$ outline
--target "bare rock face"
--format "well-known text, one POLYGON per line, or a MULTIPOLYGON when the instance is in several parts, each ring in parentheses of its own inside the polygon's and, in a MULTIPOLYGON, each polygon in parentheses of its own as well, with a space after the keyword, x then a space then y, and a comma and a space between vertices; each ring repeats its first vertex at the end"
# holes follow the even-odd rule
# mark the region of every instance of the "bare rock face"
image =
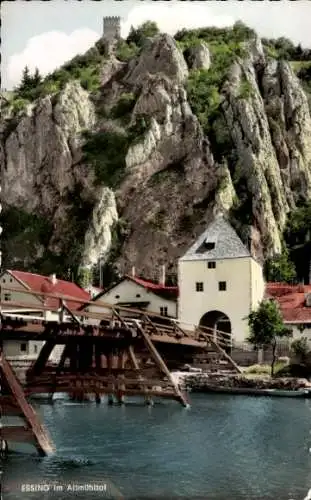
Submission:
POLYGON ((157 74, 161 73, 168 77, 180 82, 184 82, 188 76, 188 68, 181 52, 177 46, 175 40, 167 34, 160 34, 146 44, 141 54, 134 67, 130 69, 130 70, 126 78, 127 83, 136 84, 143 81, 148 74, 157 74))
POLYGON ((276 155, 272 145, 268 122, 264 107, 264 103, 257 86, 255 72, 252 66, 245 64, 240 66, 237 62, 233 69, 233 76, 226 89, 227 95, 223 107, 228 127, 231 131, 232 138, 239 157, 239 170, 238 175, 246 179, 248 189, 251 194, 253 202, 253 214, 258 223, 262 234, 266 234, 273 251, 278 252, 282 248, 278 229, 283 227, 285 223, 286 212, 288 208, 284 194, 276 155), (251 93, 247 97, 241 94, 242 81, 249 87, 251 93), (270 186, 276 190, 272 201, 270 186))
POLYGON ((215 198, 216 203, 214 211, 215 213, 220 212, 228 213, 233 206, 235 198, 237 197, 228 166, 227 164, 219 166, 217 170, 217 176, 219 180, 217 192, 215 198))
POLYGON ((306 199, 310 199, 311 177, 311 121, 307 98, 298 79, 293 72, 289 64, 282 61, 278 62, 273 60, 268 62, 264 72, 262 82, 265 107, 270 127, 273 144, 278 160, 280 170, 288 201, 291 207, 301 196, 306 199))
POLYGON ((109 60, 103 66, 101 70, 100 81, 101 79, 101 85, 103 86, 107 84, 114 74, 121 70, 125 65, 125 63, 123 63, 115 58, 114 54, 112 54, 109 60))
POLYGON ((118 204, 124 218, 131 221, 131 234, 127 242, 119 262, 120 268, 123 272, 136 262, 139 262, 139 269, 150 275, 154 272, 159 260, 175 267, 177 258, 180 253, 180 245, 187 246, 187 239, 185 229, 181 229, 183 219, 191 226, 193 220, 193 238, 200 233, 200 223, 204 224, 207 208, 203 204, 209 193, 216 185, 216 178, 214 174, 214 162, 208 145, 205 141, 197 118, 191 111, 184 88, 175 80, 163 75, 149 75, 145 81, 139 98, 133 111, 133 121, 136 115, 147 114, 151 116, 150 126, 141 141, 129 147, 126 158, 127 177, 120 189, 118 196, 118 204), (203 207, 196 211, 195 206, 199 206, 201 202, 203 207))
POLYGON ((20 118, 16 128, 8 135, 3 148, 4 172, 2 184, 3 196, 11 206, 22 207, 27 211, 33 212, 39 209, 44 213, 51 214, 59 204, 63 195, 72 189, 79 176, 78 169, 73 169, 73 143, 80 131, 93 126, 95 119, 93 106, 89 100, 88 93, 82 89, 78 83, 72 81, 59 96, 55 104, 49 95, 27 108, 27 115, 20 118))
POLYGON ((268 60, 263 66, 261 51, 250 52, 250 57, 242 63, 236 63, 232 69, 231 78, 226 87, 226 99, 223 105, 225 115, 239 158, 238 164, 240 176, 246 179, 247 185, 253 201, 253 214, 261 235, 264 239, 267 252, 271 254, 281 250, 280 234, 284 227, 288 211, 301 196, 307 200, 310 196, 310 149, 311 145, 310 116, 307 99, 298 80, 287 63, 268 60), (262 65, 259 69, 252 62, 262 65))
POLYGON ((85 246, 82 258, 81 267, 89 268, 97 264, 99 257, 108 254, 111 244, 111 228, 118 220, 118 215, 114 193, 109 188, 103 187, 100 191, 100 198, 94 207, 90 225, 85 235, 85 246))
MULTIPOLYGON (((57 98, 48 96, 27 107, 26 114, 20 118, 15 129, 10 133, 2 145, 2 155, 1 162, 4 166, 2 181, 2 192, 5 205, 21 208, 27 212, 39 214, 48 218, 54 228, 53 234, 50 242, 50 249, 57 253, 61 253, 65 237, 64 234, 72 222, 69 215, 73 194, 78 190, 81 198, 95 204, 95 213, 102 205, 103 195, 94 188, 94 172, 86 166, 81 164, 80 137, 81 130, 90 129, 95 125, 95 114, 94 107, 89 98, 89 94, 76 82, 70 82, 57 98)), ((87 236, 87 246, 90 250, 91 256, 99 238, 97 227, 95 223, 89 230, 87 236)))
POLYGON ((133 118, 135 121, 135 116, 144 115, 151 115, 151 126, 142 142, 134 145, 129 148, 126 159, 127 166, 130 170, 134 167, 140 167, 140 170, 146 172, 147 162, 153 167, 152 172, 149 168, 148 175, 152 174, 166 164, 175 162, 184 157, 191 152, 194 146, 200 139, 202 135, 200 127, 197 119, 193 114, 187 101, 185 89, 179 84, 161 75, 149 75, 144 82, 140 96, 133 111, 133 118))
POLYGON ((248 61, 253 65, 264 65, 266 64, 266 60, 261 40, 257 35, 256 37, 250 40, 249 40, 243 44, 247 54, 248 61))
POLYGON ((202 42, 195 46, 190 48, 188 51, 187 60, 188 64, 191 69, 202 69, 209 70, 211 63, 211 57, 210 52, 208 46, 206 42, 202 41, 202 42))

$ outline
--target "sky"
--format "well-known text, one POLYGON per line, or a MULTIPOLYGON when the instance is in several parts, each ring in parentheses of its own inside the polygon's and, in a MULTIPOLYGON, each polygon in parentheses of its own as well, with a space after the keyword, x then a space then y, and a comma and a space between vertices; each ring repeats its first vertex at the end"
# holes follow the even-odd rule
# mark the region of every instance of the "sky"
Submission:
POLYGON ((83 53, 99 39, 102 34, 102 17, 116 15, 122 18, 122 36, 126 36, 131 26, 138 26, 147 20, 156 21, 161 31, 173 34, 179 29, 207 26, 229 26, 240 20, 252 27, 262 36, 271 38, 284 36, 305 47, 311 47, 311 32, 310 28, 311 12, 311 1, 307 0, 292 1, 284 0, 273 2, 268 0, 258 1, 247 0, 241 1, 236 0, 195 2, 174 0, 170 1, 132 0, 104 0, 100 1, 86 0, 53 0, 49 2, 34 0, 28 2, 18 0, 14 1, 4 1, 1 6, 1 42, 1 89, 10 90, 19 84, 23 68, 27 65, 32 72, 37 66, 41 74, 46 75, 79 53, 83 53))

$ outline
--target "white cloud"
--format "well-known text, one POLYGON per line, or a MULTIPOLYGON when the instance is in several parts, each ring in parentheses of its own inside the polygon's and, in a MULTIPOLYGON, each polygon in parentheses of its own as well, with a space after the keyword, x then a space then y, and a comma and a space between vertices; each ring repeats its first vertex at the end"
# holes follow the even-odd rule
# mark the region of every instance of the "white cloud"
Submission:
POLYGON ((27 65, 32 73, 37 66, 42 75, 46 75, 79 53, 83 53, 91 47, 99 39, 100 35, 94 31, 86 28, 73 31, 70 35, 59 31, 50 31, 33 37, 29 39, 25 48, 22 52, 15 54, 9 58, 7 69, 8 79, 12 86, 18 85, 21 79, 23 69, 27 65))
POLYGON ((131 26, 136 27, 149 20, 156 22, 161 31, 171 34, 175 34, 179 29, 186 28, 197 28, 207 26, 211 26, 222 27, 234 24, 234 18, 230 16, 213 14, 209 8, 205 5, 197 5, 193 6, 187 2, 177 4, 174 2, 173 4, 169 3, 165 4, 158 2, 155 4, 147 4, 135 7, 131 10, 125 22, 122 23, 121 30, 122 36, 127 36, 131 26))

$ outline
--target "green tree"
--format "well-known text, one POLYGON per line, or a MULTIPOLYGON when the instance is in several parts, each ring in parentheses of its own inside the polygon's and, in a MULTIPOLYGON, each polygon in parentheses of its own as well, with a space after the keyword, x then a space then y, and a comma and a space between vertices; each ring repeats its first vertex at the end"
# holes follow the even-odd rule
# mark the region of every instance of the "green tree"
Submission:
POLYGON ((267 281, 278 282, 291 283, 296 280, 296 272, 295 267, 293 263, 290 259, 288 250, 284 249, 281 254, 275 256, 269 259, 265 262, 264 271, 265 277, 267 281))
POLYGON ((303 336, 302 338, 294 340, 291 345, 291 349, 292 351, 299 360, 300 363, 305 363, 309 350, 307 339, 303 336))
POLYGON ((295 265, 298 280, 308 283, 309 279, 309 274, 311 259, 311 201, 301 201, 298 205, 296 209, 292 210, 288 218, 284 233, 284 238, 290 253, 291 258, 295 265))
POLYGON ((241 21, 237 21, 233 26, 232 30, 234 35, 236 39, 240 40, 240 41, 248 39, 253 37, 256 36, 256 32, 241 21))
POLYGON ((272 347, 272 352, 271 375, 272 377, 274 374, 274 367, 276 359, 276 353, 277 339, 283 337, 289 336, 291 334, 291 330, 287 328, 284 324, 280 310, 277 303, 272 300, 263 300, 256 311, 252 311, 248 316, 248 324, 251 332, 247 340, 258 348, 268 347, 272 347))
POLYGON ((33 77, 31 78, 32 82, 32 85, 35 87, 39 85, 42 81, 42 77, 39 72, 39 69, 36 67, 33 77))
POLYGON ((30 88, 32 80, 28 66, 26 65, 24 69, 22 74, 22 78, 21 83, 19 88, 22 88, 23 90, 27 90, 30 88))
POLYGON ((126 40, 128 44, 132 43, 140 47, 142 46, 146 39, 147 38, 151 38, 158 34, 159 33, 159 29, 156 23, 151 21, 147 21, 137 28, 131 27, 130 32, 126 40))
POLYGON ((307 202, 303 202, 294 210, 289 215, 285 230, 285 238, 288 244, 292 245, 304 243, 311 240, 311 202, 309 201, 307 202))
POLYGON ((77 283, 78 283, 80 287, 84 288, 92 284, 93 278, 93 273, 92 269, 88 268, 84 268, 80 267, 78 270, 77 283))
POLYGON ((140 49, 139 48, 136 44, 132 43, 128 43, 124 40, 119 40, 119 41, 116 48, 116 56, 119 60, 123 62, 127 62, 138 54, 140 49))

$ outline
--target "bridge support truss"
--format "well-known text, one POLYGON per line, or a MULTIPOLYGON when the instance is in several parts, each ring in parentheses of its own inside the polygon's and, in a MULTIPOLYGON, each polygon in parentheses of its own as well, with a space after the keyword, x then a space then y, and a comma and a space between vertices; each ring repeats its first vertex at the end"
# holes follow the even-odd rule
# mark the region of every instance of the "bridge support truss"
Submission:
POLYGON ((212 333, 201 328, 194 332, 188 332, 168 318, 159 317, 131 310, 126 317, 121 315, 124 310, 110 307, 109 313, 87 313, 80 311, 70 312, 71 321, 63 322, 61 314, 58 322, 46 322, 40 318, 33 319, 19 316, 15 318, 5 313, 1 315, 1 341, 12 340, 39 340, 45 342, 36 360, 27 373, 25 387, 21 386, 4 354, 0 355, 0 382, 1 386, 0 405, 3 415, 16 415, 22 418, 25 425, 17 428, 1 427, 1 438, 5 441, 21 441, 33 443, 41 454, 51 453, 54 448, 46 431, 26 398, 31 395, 41 393, 46 394, 67 393, 77 400, 82 400, 92 394, 98 404, 101 400, 101 395, 107 395, 110 403, 115 402, 121 405, 127 396, 142 396, 149 405, 154 397, 173 399, 185 407, 189 406, 187 398, 174 381, 170 371, 175 366, 179 366, 187 359, 194 360, 196 353, 207 361, 211 350, 215 351, 218 357, 223 359, 232 370, 239 372, 239 368, 225 351, 226 341, 221 338, 216 343, 212 337, 212 333), (49 360, 55 345, 64 345, 63 351, 58 363, 52 364, 49 360), (85 323, 86 316, 98 318, 99 326, 85 323))
POLYGON ((23 389, 10 365, 3 354, 0 354, 0 380, 1 388, 0 403, 1 417, 12 416, 19 417, 24 424, 19 426, 8 425, 6 426, 2 420, 0 429, 1 443, 7 450, 7 442, 11 442, 26 443, 34 445, 40 455, 44 455, 49 454, 55 451, 54 446, 47 431, 41 423, 35 411, 26 399, 23 389))
POLYGON ((93 393, 96 401, 100 402, 100 396, 106 394, 111 403, 113 399, 121 405, 125 396, 143 396, 147 402, 152 397, 168 398, 176 400, 184 406, 188 406, 188 401, 175 383, 164 361, 148 335, 144 332, 142 328, 138 327, 135 332, 120 327, 119 331, 106 332, 105 336, 73 336, 47 340, 37 359, 27 374, 25 389, 26 396, 37 393, 47 393, 51 395, 58 392, 68 393, 77 400, 82 400, 93 393), (58 366, 52 366, 47 362, 55 346, 60 343, 65 344, 58 366))

